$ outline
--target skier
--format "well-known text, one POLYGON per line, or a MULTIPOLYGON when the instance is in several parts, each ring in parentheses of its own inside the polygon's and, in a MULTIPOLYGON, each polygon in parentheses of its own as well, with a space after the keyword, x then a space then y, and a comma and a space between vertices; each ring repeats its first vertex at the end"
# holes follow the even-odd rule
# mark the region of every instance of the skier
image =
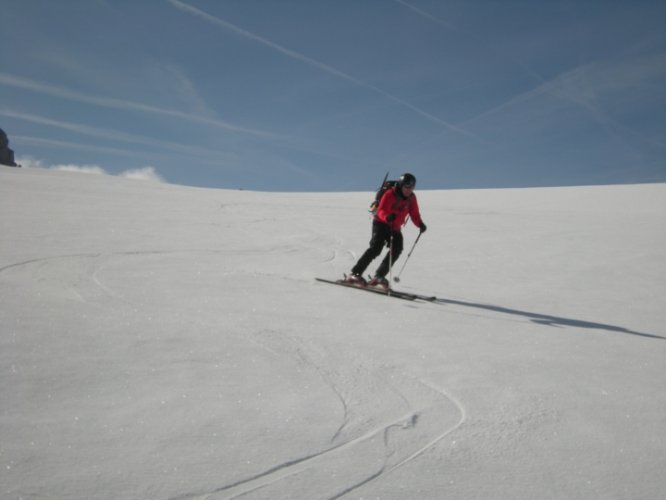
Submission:
POLYGON ((416 184, 416 178, 411 173, 404 173, 394 187, 386 190, 382 196, 372 223, 372 234, 369 247, 351 270, 351 274, 347 277, 346 282, 362 286, 380 286, 388 289, 389 283, 386 277, 390 270, 390 266, 397 260, 403 249, 403 237, 401 228, 409 214, 413 223, 419 228, 421 233, 425 232, 427 228, 421 218, 416 196, 413 192, 416 184), (376 271, 375 277, 368 283, 362 275, 371 262, 380 255, 385 244, 390 250, 376 271))

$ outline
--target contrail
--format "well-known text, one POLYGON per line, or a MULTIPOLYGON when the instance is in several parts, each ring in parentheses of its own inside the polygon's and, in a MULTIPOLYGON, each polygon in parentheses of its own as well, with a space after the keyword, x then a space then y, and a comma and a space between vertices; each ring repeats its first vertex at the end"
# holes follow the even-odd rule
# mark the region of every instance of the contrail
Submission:
POLYGON ((458 28, 451 24, 446 22, 441 19, 434 16, 423 10, 422 10, 411 4, 402 0, 394 0, 395 2, 404 6, 412 10, 422 16, 436 23, 448 28, 458 31, 458 28))
MULTIPOLYGON (((393 0, 397 3, 413 11, 422 17, 446 28, 457 32, 479 42, 482 42, 481 38, 476 34, 447 22, 403 0, 393 0)), ((526 65, 512 56, 496 49, 491 46, 486 48, 494 54, 509 61, 523 70, 532 78, 540 82, 544 82, 544 80, 541 76, 526 65)))
POLYGON ((196 16, 206 21, 229 30, 237 34, 268 47, 286 56, 304 63, 308 65, 361 87, 372 91, 388 99, 393 102, 409 109, 433 122, 459 133, 478 140, 479 138, 469 132, 439 118, 375 86, 362 81, 337 69, 266 39, 219 18, 178 0, 167 0, 178 9, 196 16))
POLYGON ((0 73, 0 84, 49 95, 65 99, 113 109, 125 109, 174 117, 192 122, 197 122, 222 128, 237 133, 248 134, 261 137, 276 138, 277 135, 264 131, 247 128, 216 119, 152 106, 137 102, 89 95, 63 88, 38 82, 6 73, 0 73))
POLYGON ((144 145, 161 149, 173 151, 183 154, 205 157, 215 156, 228 159, 235 156, 234 154, 170 142, 151 139, 127 133, 68 122, 55 120, 40 116, 24 113, 16 112, 5 109, 0 109, 0 116, 4 116, 12 118, 71 131, 80 134, 110 140, 122 141, 128 143, 144 145))
POLYGON ((155 155, 152 153, 124 150, 124 149, 77 143, 67 141, 55 140, 29 136, 16 135, 12 135, 12 141, 18 142, 29 145, 50 147, 79 150, 130 157, 135 158, 140 157, 153 159, 155 155))

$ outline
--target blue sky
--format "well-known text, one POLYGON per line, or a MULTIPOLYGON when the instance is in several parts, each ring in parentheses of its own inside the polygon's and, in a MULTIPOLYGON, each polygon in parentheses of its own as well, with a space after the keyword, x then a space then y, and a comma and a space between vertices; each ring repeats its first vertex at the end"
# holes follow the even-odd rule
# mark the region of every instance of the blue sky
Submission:
POLYGON ((210 187, 300 191, 372 190, 388 170, 395 176, 407 170, 417 175, 419 189, 515 187, 648 182, 666 182, 666 2, 658 1, 289 0, 66 0, 0 0, 0 127, 6 131, 18 159, 31 164, 97 167, 111 174, 150 167, 167 182, 210 187))

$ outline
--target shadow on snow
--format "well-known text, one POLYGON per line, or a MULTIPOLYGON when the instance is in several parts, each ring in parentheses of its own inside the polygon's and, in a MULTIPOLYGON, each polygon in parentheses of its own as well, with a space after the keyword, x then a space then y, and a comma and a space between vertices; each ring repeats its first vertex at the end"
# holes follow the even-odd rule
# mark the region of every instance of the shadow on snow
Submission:
POLYGON ((614 332, 635 335, 650 338, 666 340, 666 337, 652 334, 634 331, 626 328, 613 325, 561 317, 508 308, 499 306, 469 302, 451 299, 437 298, 433 303, 446 304, 450 304, 508 314, 522 316, 527 318, 534 323, 557 327, 566 326, 582 328, 599 329, 614 332))

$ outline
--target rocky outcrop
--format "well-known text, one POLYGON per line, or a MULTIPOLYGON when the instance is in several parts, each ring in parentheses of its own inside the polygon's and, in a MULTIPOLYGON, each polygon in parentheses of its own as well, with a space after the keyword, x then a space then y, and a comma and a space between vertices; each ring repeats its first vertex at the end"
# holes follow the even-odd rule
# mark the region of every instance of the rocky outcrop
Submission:
POLYGON ((14 151, 9 148, 9 141, 7 136, 5 132, 0 128, 0 165, 15 167, 20 166, 15 163, 14 158, 14 151))

